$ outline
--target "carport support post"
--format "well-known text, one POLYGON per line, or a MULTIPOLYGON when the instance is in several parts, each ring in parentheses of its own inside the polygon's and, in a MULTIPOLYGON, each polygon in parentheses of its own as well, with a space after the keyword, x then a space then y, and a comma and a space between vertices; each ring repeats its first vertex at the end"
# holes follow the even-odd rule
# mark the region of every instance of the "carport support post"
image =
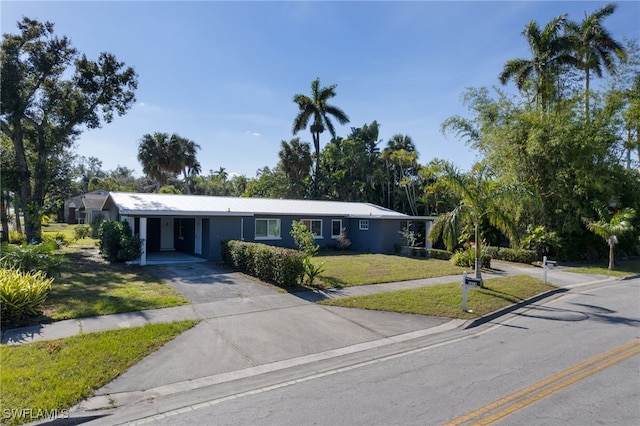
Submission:
POLYGON ((147 221, 147 217, 140 217, 139 226, 139 235, 142 242, 141 246, 141 250, 140 265, 145 267, 146 263, 146 253, 147 221))

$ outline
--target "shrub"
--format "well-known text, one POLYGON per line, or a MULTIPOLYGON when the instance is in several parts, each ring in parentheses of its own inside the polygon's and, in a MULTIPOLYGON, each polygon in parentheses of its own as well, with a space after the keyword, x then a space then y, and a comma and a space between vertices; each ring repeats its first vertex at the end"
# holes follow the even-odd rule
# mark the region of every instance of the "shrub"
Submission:
POLYGON ((306 256, 303 261, 304 271, 305 277, 306 275, 306 280, 307 284, 312 285, 316 277, 320 275, 325 270, 324 265, 325 262, 321 262, 320 264, 314 264, 312 261, 312 256, 306 256))
POLYGON ((101 222, 99 235, 100 237, 99 249, 101 254, 110 262, 123 262, 138 259, 141 255, 142 242, 137 234, 133 236, 129 223, 125 221, 121 222, 109 220, 101 222))
POLYGON ((304 275, 304 256, 300 251, 261 244, 232 240, 222 242, 222 253, 223 259, 227 264, 235 269, 260 279, 284 287, 297 285, 304 275))
POLYGON ((21 233, 16 230, 11 230, 9 233, 9 243, 16 244, 22 244, 27 242, 25 233, 21 233))
POLYGON ((58 272, 60 267, 63 262, 63 258, 52 253, 57 247, 55 241, 51 241, 38 244, 26 245, 26 243, 19 246, 6 243, 2 245, 2 251, 3 255, 0 259, 0 266, 9 269, 16 269, 25 272, 36 272, 41 271, 47 276, 53 276, 58 272))
POLYGON ((319 249, 319 245, 315 245, 315 234, 305 225, 300 221, 292 221, 292 228, 290 234, 293 238, 294 242, 303 253, 308 256, 312 256, 316 255, 319 249))
POLYGON ((513 262, 531 264, 537 260, 537 255, 536 251, 532 250, 521 249, 501 248, 498 253, 498 259, 510 262, 513 262))
POLYGON ((6 269, 4 268, 0 270, 0 317, 3 323, 17 324, 23 319, 39 314, 48 294, 52 286, 53 278, 48 278, 42 271, 32 272, 27 272, 16 269, 6 269))
POLYGON ((449 260, 453 257, 453 253, 447 250, 435 249, 433 248, 428 250, 428 254, 430 258, 444 260, 449 260))
POLYGON ((87 238, 92 235, 92 229, 90 226, 86 225, 78 225, 74 230, 74 236, 76 240, 87 238))
MULTIPOLYGON (((451 259, 451 263, 457 266, 475 268, 475 251, 472 249, 468 249, 463 251, 459 251, 454 254, 451 259)), ((491 257, 484 253, 481 257, 481 268, 491 268, 491 257)))
POLYGON ((51 243, 55 245, 56 249, 58 249, 64 246, 68 246, 70 242, 63 233, 58 232, 54 235, 43 235, 42 240, 46 243, 50 242, 51 243))
POLYGON ((498 259, 500 248, 501 247, 491 246, 486 246, 484 249, 485 253, 494 259, 498 259))

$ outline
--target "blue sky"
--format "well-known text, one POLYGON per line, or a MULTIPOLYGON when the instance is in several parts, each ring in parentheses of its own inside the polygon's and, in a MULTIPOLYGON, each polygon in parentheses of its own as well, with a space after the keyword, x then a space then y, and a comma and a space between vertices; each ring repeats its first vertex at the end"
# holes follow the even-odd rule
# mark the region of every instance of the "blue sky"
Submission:
MULTIPOLYGON (((291 99, 295 93, 309 94, 311 81, 319 77, 322 85, 337 84, 337 96, 331 100, 349 115, 351 123, 337 127, 338 136, 346 136, 352 128, 377 120, 380 125, 381 148, 398 132, 412 137, 423 165, 436 157, 449 160, 466 170, 476 161, 476 154, 453 136, 440 134, 441 122, 453 115, 467 115, 460 98, 466 87, 498 86, 497 77, 507 59, 530 57, 522 29, 532 19, 543 25, 555 16, 568 12, 570 19, 578 21, 606 3, 604 1, 465 2, 455 1, 320 2, 116 1, 0 1, 1 33, 17 33, 16 22, 23 16, 55 23, 55 33, 68 36, 78 50, 95 59, 101 51, 108 51, 135 69, 139 76, 136 104, 128 113, 99 129, 84 132, 77 141, 76 154, 100 158, 106 171, 121 165, 142 172, 136 157, 138 142, 145 133, 159 132, 176 133, 201 145, 198 157, 204 173, 221 168, 253 178, 260 167, 277 165, 280 141, 292 139, 291 126, 298 109, 291 99)), ((604 21, 616 39, 640 38, 640 2, 621 1, 615 14, 604 21)), ((312 142, 307 130, 298 134, 304 141, 312 142)), ((323 133, 320 144, 325 145, 331 137, 323 133)))

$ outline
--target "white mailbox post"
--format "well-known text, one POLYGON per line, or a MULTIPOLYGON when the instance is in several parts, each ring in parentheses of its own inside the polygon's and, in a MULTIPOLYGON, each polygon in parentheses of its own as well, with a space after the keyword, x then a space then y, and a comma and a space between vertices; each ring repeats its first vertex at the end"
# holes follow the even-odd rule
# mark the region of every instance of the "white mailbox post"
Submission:
POLYGON ((557 261, 548 260, 546 255, 543 258, 543 273, 545 286, 547 283, 547 274, 548 270, 553 268, 557 265, 557 261))
MULTIPOLYGON (((463 274, 462 285, 463 292, 462 303, 462 310, 467 312, 467 294, 468 290, 478 287, 482 287, 482 280, 477 278, 472 278, 467 276, 466 270, 463 274)), ((473 311, 468 311, 469 313, 473 311)))

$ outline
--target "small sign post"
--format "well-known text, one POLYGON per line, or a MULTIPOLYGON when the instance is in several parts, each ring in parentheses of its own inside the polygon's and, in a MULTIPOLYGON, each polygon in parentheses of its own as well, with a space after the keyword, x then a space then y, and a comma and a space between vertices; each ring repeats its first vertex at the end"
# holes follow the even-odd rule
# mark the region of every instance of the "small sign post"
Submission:
POLYGON ((466 312, 472 312, 471 310, 467 310, 467 292, 472 288, 481 287, 482 283, 481 279, 468 277, 466 270, 463 274, 462 285, 463 292, 462 299, 462 310, 466 312))
POLYGON ((547 274, 548 270, 553 268, 557 265, 557 261, 548 260, 547 256, 543 256, 543 273, 545 286, 547 283, 547 274))

